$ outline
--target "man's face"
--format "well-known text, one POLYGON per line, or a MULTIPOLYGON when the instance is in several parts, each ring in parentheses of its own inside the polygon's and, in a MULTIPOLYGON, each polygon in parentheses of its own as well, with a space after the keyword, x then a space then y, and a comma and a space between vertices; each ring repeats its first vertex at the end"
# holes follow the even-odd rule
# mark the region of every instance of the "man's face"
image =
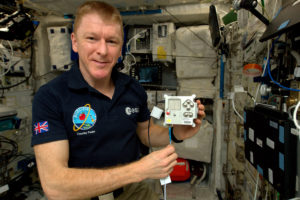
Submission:
POLYGON ((71 35, 72 42, 72 46, 73 50, 79 54, 79 65, 81 72, 86 80, 91 81, 97 81, 97 80, 110 78, 111 72, 118 59, 121 55, 122 44, 123 42, 121 26, 119 24, 115 24, 111 22, 106 22, 101 19, 101 17, 94 13, 84 15, 81 21, 76 32, 71 35))

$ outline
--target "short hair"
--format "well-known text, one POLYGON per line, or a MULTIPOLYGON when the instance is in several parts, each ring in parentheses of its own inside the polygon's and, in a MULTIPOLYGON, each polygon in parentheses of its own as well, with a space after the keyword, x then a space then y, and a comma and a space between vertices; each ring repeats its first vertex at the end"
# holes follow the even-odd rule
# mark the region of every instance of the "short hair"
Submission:
POLYGON ((105 20, 119 24, 122 32, 121 33, 123 38, 124 33, 123 32, 123 21, 120 13, 118 9, 107 3, 99 1, 88 1, 79 6, 76 12, 74 24, 74 30, 75 34, 83 17, 84 16, 91 13, 95 13, 100 16, 103 20, 105 20))

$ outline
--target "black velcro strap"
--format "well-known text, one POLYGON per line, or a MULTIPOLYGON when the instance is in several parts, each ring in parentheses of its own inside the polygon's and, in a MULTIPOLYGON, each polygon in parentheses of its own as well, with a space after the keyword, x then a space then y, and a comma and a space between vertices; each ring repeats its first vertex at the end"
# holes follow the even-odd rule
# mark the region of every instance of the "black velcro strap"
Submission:
MULTIPOLYGON (((115 199, 116 198, 122 194, 124 190, 123 187, 118 189, 117 189, 113 191, 113 195, 115 199)), ((99 198, 98 197, 94 197, 89 200, 99 200, 99 198)))
POLYGON ((114 198, 116 198, 121 195, 124 191, 123 187, 118 189, 117 189, 113 191, 114 198))

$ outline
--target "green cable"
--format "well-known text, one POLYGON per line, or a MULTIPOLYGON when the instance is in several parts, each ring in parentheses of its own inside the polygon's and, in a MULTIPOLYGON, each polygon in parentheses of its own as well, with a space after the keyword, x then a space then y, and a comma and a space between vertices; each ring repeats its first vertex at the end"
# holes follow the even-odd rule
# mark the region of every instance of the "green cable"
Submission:
POLYGON ((264 8, 265 7, 264 0, 261 0, 262 7, 264 8))
POLYGON ((264 14, 265 8, 264 0, 261 0, 262 8, 262 14, 264 14))

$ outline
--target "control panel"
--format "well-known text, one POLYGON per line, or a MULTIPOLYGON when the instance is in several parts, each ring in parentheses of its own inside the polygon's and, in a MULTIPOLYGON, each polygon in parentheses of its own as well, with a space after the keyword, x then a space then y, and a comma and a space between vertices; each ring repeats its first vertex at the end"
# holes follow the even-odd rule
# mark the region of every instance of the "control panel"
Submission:
POLYGON ((167 125, 175 124, 180 125, 191 125, 195 127, 194 119, 197 118, 198 110, 197 103, 193 100, 195 100, 196 95, 188 96, 172 96, 164 95, 165 101, 165 119, 164 124, 167 125))

